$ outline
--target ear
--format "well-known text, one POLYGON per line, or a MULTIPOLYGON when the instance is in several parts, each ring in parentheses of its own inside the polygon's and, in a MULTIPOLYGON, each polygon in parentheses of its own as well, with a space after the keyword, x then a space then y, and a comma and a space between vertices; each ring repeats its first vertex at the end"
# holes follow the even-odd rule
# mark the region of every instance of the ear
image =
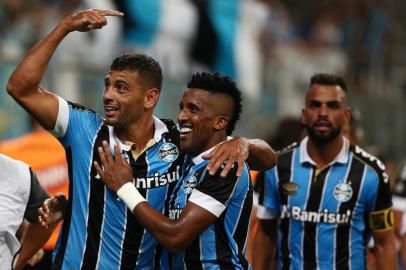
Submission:
POLYGON ((305 108, 302 108, 301 113, 301 123, 302 125, 306 125, 305 118, 304 113, 305 115, 305 108))
POLYGON ((351 118, 352 114, 352 111, 350 107, 347 107, 345 110, 344 115, 345 113, 345 120, 347 125, 351 124, 350 123, 351 118))
POLYGON ((226 129, 229 122, 229 117, 225 115, 221 115, 217 117, 214 123, 213 128, 217 131, 224 129, 226 129))
POLYGON ((155 107, 159 99, 160 93, 158 89, 156 88, 151 88, 146 91, 144 95, 144 106, 146 109, 150 109, 155 107))

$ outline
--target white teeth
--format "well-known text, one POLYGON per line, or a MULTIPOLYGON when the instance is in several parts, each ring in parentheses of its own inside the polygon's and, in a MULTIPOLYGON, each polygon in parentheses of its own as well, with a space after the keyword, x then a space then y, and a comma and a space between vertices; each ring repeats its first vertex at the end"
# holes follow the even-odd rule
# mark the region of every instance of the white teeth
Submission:
POLYGON ((111 108, 109 107, 104 110, 108 111, 106 112, 117 111, 119 110, 115 108, 111 108))
POLYGON ((187 133, 192 131, 192 129, 188 127, 182 127, 180 130, 181 133, 187 133))

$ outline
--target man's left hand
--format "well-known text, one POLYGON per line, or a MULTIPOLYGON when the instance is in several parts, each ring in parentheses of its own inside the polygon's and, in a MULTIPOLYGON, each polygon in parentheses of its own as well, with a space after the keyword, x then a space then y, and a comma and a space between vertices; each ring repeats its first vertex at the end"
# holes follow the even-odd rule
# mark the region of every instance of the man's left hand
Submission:
POLYGON ((238 177, 242 175, 245 160, 248 158, 249 150, 249 142, 246 138, 238 137, 234 137, 234 138, 223 143, 217 146, 209 153, 203 156, 204 159, 208 159, 209 161, 207 169, 212 176, 221 168, 222 168, 221 176, 223 177, 227 176, 228 173, 235 163, 239 166, 236 174, 238 177), (223 163, 226 165, 222 167, 223 163))

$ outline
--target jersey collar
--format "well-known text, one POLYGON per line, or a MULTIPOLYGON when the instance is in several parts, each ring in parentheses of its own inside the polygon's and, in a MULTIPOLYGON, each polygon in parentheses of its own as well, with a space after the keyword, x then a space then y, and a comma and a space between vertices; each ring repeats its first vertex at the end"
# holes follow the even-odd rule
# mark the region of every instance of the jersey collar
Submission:
MULTIPOLYGON (((154 135, 153 139, 157 142, 159 142, 162 138, 163 134, 169 132, 168 128, 167 127, 160 119, 155 116, 153 116, 153 122, 155 129, 154 135)), ((116 136, 114 132, 114 128, 112 126, 108 126, 109 130, 109 136, 111 148, 112 148, 113 150, 115 145, 119 145, 120 149, 125 151, 129 151, 131 149, 131 145, 125 143, 120 140, 116 136)))
MULTIPOLYGON (((225 141, 221 142, 209 149, 196 156, 192 158, 192 161, 194 164, 198 164, 204 161, 203 157, 204 155, 209 153, 216 147, 224 142, 225 141)), ((232 139, 234 137, 228 136, 226 140, 227 141, 232 139)))
MULTIPOLYGON (((343 143, 342 147, 340 151, 336 157, 329 165, 331 165, 335 163, 346 164, 348 160, 349 154, 348 155, 349 149, 349 141, 344 136, 343 139, 343 143)), ((309 154, 307 150, 308 141, 308 137, 306 137, 301 141, 300 146, 300 162, 303 163, 309 163, 313 165, 317 165, 316 164, 312 159, 309 154)))

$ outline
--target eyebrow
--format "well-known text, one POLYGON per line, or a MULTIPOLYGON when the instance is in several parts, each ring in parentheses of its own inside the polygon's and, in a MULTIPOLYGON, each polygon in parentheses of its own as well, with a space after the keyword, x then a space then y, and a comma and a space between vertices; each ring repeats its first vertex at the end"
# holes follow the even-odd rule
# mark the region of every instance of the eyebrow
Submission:
POLYGON ((319 100, 309 100, 305 103, 308 104, 320 104, 324 103, 328 105, 343 104, 343 101, 336 100, 332 100, 324 102, 323 102, 319 100))

